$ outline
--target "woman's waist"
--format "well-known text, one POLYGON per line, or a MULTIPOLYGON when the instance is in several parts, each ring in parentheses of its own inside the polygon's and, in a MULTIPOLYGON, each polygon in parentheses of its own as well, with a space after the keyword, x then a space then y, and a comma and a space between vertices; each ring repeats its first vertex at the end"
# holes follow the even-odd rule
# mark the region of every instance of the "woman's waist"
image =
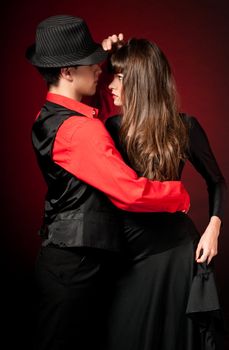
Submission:
POLYGON ((123 212, 122 215, 124 227, 137 227, 147 229, 155 230, 159 229, 160 231, 164 228, 166 231, 168 228, 172 229, 191 228, 196 229, 194 224, 192 220, 186 213, 180 212, 171 213, 163 212, 142 213, 132 212, 123 212))
POLYGON ((127 213, 123 215, 124 231, 124 236, 127 250, 129 251, 131 255, 140 254, 143 252, 152 253, 157 253, 179 245, 185 244, 189 241, 197 241, 199 238, 199 233, 190 217, 186 214, 178 212, 173 214, 167 213, 148 213, 145 215, 134 213, 134 215, 127 213))

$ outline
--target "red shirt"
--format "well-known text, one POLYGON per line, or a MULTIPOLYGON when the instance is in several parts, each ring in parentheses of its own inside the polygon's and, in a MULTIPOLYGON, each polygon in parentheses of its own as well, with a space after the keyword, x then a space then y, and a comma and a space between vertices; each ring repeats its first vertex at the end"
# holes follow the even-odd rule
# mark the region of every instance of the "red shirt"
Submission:
POLYGON ((155 181, 151 181, 143 177, 138 177, 136 173, 128 166, 124 162, 120 154, 115 147, 113 140, 102 122, 97 118, 98 110, 79 102, 63 96, 51 93, 47 93, 47 100, 83 114, 83 117, 69 117, 60 127, 56 135, 53 150, 53 161, 79 179, 105 193, 114 204, 121 209, 129 211, 150 212, 150 211, 163 212, 188 211, 190 201, 189 196, 180 181, 169 181, 163 182, 155 181))

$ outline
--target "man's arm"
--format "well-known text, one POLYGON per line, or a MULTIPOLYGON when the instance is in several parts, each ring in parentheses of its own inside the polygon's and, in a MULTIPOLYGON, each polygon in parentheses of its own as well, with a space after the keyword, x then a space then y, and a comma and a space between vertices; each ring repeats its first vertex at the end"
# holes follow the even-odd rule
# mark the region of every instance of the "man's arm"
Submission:
POLYGON ((189 207, 190 201, 189 196, 180 181, 167 181, 163 182, 155 181, 151 181, 142 177, 137 177, 137 174, 128 166, 124 162, 120 154, 115 147, 114 142, 101 121, 95 118, 79 117, 71 117, 62 124, 57 133, 53 150, 53 160, 59 165, 79 179, 105 193, 114 204, 121 209, 129 211, 148 212, 164 212, 187 211, 189 207))

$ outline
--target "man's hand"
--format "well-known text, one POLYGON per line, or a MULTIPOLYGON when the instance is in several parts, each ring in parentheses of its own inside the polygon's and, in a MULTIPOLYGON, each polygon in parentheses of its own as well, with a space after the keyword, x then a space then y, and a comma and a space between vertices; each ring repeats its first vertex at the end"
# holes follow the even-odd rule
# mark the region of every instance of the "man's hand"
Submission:
POLYGON ((109 51, 111 50, 113 46, 121 47, 123 44, 124 37, 122 33, 118 34, 119 35, 114 34, 111 36, 110 36, 102 41, 102 46, 105 51, 109 51))

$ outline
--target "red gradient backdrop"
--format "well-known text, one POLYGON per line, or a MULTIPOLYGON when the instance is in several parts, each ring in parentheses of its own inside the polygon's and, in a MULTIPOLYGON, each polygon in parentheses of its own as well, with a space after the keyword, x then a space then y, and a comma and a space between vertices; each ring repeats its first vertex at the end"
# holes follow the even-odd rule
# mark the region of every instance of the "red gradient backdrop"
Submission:
MULTIPOLYGON (((17 3, 9 0, 2 12, 2 21, 1 25, 2 43, 1 57, 2 61, 1 72, 3 76, 2 93, 3 98, 1 146, 2 180, 3 195, 2 206, 2 244, 3 270, 5 277, 4 289, 8 298, 4 302, 6 307, 5 324, 15 331, 20 342, 29 349, 30 336, 23 329, 32 329, 32 308, 33 291, 30 285, 31 276, 40 242, 37 233, 41 220, 43 200, 45 193, 45 186, 36 163, 30 140, 31 127, 35 116, 44 100, 46 92, 44 83, 35 70, 24 58, 24 53, 27 46, 33 43, 37 24, 46 17, 58 14, 69 14, 83 17, 87 22, 96 40, 100 42, 104 38, 113 33, 123 32, 126 38, 133 36, 149 38, 157 43, 167 55, 173 69, 181 99, 182 110, 196 116, 206 131, 219 164, 227 181, 229 173, 228 150, 229 125, 228 114, 229 70, 228 66, 229 54, 228 42, 229 36, 229 5, 227 0, 173 1, 139 1, 134 0, 109 2, 104 0, 85 1, 67 0, 63 1, 45 0, 34 2, 25 0, 17 3), (24 314, 23 326, 20 319, 24 314)), ((192 202, 190 214, 201 231, 205 228, 208 219, 207 196, 206 186, 202 178, 188 165, 185 170, 184 181, 191 194, 192 202)), ((216 274, 221 301, 226 318, 228 317, 229 303, 228 298, 229 294, 227 261, 229 253, 229 226, 227 210, 220 239, 219 254, 215 260, 216 274)))

